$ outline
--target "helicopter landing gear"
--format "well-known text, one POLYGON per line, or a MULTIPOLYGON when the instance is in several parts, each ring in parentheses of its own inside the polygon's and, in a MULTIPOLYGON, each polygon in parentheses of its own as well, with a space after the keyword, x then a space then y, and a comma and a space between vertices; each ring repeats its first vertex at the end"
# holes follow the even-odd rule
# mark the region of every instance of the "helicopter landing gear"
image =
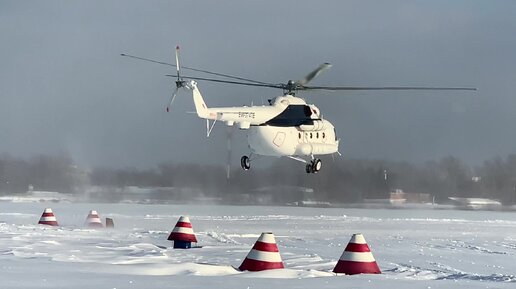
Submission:
POLYGON ((311 156, 312 161, 309 161, 300 157, 294 156, 287 156, 287 157, 297 161, 302 162, 306 164, 305 169, 306 173, 316 173, 320 171, 322 167, 322 162, 320 159, 316 158, 312 155, 311 156))
POLYGON ((308 163, 307 162, 306 167, 305 169, 307 173, 317 173, 322 167, 322 161, 319 159, 315 159, 308 163))
POLYGON ((242 169, 246 171, 250 169, 250 161, 249 157, 244 155, 244 156, 241 157, 241 165, 242 169))

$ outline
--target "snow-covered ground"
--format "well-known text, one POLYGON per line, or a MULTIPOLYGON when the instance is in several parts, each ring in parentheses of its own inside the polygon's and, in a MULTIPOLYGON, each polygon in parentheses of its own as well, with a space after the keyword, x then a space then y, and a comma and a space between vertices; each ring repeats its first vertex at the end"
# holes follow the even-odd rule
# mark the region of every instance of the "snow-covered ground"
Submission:
POLYGON ((442 210, 327 209, 322 208, 168 205, 43 203, 21 203, 1 202, 0 207, 0 288, 255 288, 459 288, 516 288, 516 213, 442 210), (335 276, 331 272, 352 234, 362 232, 384 274, 378 275, 335 276), (257 272, 240 272, 235 270, 246 256, 261 232, 275 233, 286 269, 257 272), (166 239, 180 215, 189 215, 201 248, 186 250, 173 250, 166 239), (81 227, 90 209, 98 210, 102 218, 109 217, 115 220, 115 230, 92 230, 81 227), (36 224, 45 207, 52 207, 61 226, 56 228, 36 224))

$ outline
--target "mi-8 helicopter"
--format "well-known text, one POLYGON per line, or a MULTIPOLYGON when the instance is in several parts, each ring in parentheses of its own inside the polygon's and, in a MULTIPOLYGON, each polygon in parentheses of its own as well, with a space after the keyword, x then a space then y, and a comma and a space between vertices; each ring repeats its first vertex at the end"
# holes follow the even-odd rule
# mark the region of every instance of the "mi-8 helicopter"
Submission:
POLYGON ((216 122, 220 121, 224 122, 229 126, 237 126, 243 130, 247 130, 248 145, 250 149, 250 154, 242 156, 240 163, 243 170, 249 170, 255 156, 287 157, 305 164, 305 172, 310 173, 318 173, 322 167, 322 161, 317 156, 339 153, 339 142, 334 125, 329 121, 323 118, 320 110, 313 104, 309 104, 303 99, 297 96, 295 92, 310 90, 326 90, 330 91, 359 90, 476 90, 476 88, 460 87, 358 87, 344 86, 308 86, 307 84, 324 71, 330 68, 331 64, 325 62, 301 80, 275 84, 204 70, 183 66, 179 62, 179 45, 175 51, 175 64, 168 63, 126 54, 120 55, 132 58, 176 67, 176 75, 166 75, 176 78, 176 87, 166 108, 168 112, 178 93, 179 89, 183 88, 192 92, 193 99, 198 117, 205 119, 208 138, 216 122), (277 96, 269 100, 269 106, 215 107, 208 107, 205 102, 198 87, 196 80, 240 85, 275 88, 283 90, 283 95, 277 96), (221 77, 217 79, 211 78, 184 76, 181 73, 181 69, 204 73, 221 77))

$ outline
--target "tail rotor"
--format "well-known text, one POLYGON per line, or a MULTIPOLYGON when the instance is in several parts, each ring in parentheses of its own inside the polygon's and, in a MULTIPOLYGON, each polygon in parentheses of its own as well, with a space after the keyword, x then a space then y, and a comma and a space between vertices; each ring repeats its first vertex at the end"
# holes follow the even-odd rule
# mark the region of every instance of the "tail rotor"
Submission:
POLYGON ((176 87, 171 98, 169 103, 166 108, 166 111, 169 112, 172 104, 174 101, 177 95, 179 88, 179 86, 177 86, 177 81, 176 83, 176 87))
POLYGON ((176 87, 166 108, 166 111, 169 112, 174 101, 178 93, 179 89, 185 86, 185 82, 180 75, 179 53, 180 48, 178 47, 180 46, 176 46, 175 54, 176 66, 177 80, 175 81, 176 85, 176 87))

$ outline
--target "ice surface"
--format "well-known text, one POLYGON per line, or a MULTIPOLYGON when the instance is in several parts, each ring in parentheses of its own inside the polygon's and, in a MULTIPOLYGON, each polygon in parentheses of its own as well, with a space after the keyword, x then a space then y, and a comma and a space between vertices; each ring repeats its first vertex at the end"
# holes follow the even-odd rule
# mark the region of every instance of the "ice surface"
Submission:
POLYGON ((0 288, 269 288, 308 288, 313 286, 327 288, 458 288, 516 288, 516 213, 440 210, 406 210, 269 207, 116 204, 26 203, 1 202, 0 210, 0 288), (331 272, 353 233, 363 233, 383 273, 379 275, 336 276, 331 272), (274 232, 286 269, 257 272, 240 272, 234 268, 239 266, 260 234, 269 231, 274 232), (173 250, 167 237, 180 215, 189 215, 201 249, 173 250), (83 228, 84 220, 90 209, 98 210, 102 217, 114 218, 115 230, 96 230, 83 228), (46 206, 52 208, 61 226, 57 227, 37 225, 41 213, 46 206))

